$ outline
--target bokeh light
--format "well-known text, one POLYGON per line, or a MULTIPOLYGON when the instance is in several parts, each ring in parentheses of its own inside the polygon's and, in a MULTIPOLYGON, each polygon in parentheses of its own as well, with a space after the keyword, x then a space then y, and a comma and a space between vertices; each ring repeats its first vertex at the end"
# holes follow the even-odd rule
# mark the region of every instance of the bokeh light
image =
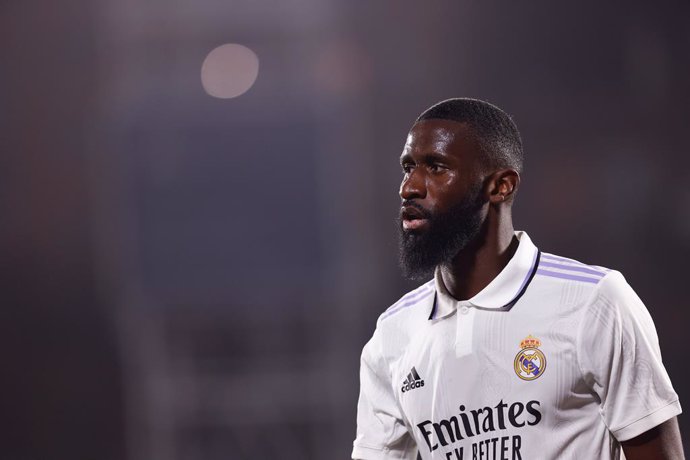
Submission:
POLYGON ((224 44, 212 50, 204 60, 201 70, 201 79, 204 90, 211 96, 224 99, 237 97, 249 90, 257 79, 259 67, 259 58, 251 49, 239 44, 224 44))

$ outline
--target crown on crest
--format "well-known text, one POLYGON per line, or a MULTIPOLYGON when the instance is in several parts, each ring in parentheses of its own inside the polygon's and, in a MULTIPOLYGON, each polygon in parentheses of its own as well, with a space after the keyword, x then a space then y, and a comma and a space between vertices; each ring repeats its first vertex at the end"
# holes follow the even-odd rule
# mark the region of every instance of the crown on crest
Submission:
POLYGON ((520 347, 523 348, 537 348, 541 345, 541 341, 537 338, 533 337, 530 333, 530 335, 524 339, 520 342, 520 347))

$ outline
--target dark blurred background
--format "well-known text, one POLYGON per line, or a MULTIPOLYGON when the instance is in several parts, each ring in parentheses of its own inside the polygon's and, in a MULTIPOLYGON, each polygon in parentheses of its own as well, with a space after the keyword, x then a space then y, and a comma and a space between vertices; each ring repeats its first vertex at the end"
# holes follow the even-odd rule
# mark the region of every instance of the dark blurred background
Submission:
MULTIPOLYGON (((517 228, 527 230, 541 249, 622 270, 655 317, 666 365, 682 401, 689 405, 687 267, 690 250, 690 115, 690 7, 688 3, 477 2, 358 2, 343 0, 148 0, 0 1, 0 166, 1 335, 0 344, 0 458, 14 460, 57 459, 141 460, 290 459, 348 458, 354 435, 360 349, 373 331, 376 317, 412 285, 402 280, 396 266, 395 217, 398 209, 399 155, 412 120, 430 104, 455 95, 488 99, 513 115, 522 132, 528 160, 515 215, 517 228), (211 59, 213 50, 226 43, 245 46, 219 49, 240 51, 211 59)), ((681 430, 690 442, 690 418, 681 416, 681 430)))

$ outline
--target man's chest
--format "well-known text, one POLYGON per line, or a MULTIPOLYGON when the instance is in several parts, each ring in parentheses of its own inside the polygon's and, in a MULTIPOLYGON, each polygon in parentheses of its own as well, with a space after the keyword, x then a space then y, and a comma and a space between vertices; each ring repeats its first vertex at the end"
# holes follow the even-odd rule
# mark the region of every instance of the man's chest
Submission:
POLYGON ((568 314, 539 315, 522 312, 508 312, 486 311, 469 308, 434 323, 413 335, 404 350, 391 365, 393 384, 398 402, 410 428, 424 434, 420 424, 458 423, 460 436, 469 437, 501 431, 510 432, 541 423, 544 418, 554 418, 557 412, 572 404, 573 397, 589 398, 588 390, 584 384, 577 363, 577 341, 578 315, 568 314))

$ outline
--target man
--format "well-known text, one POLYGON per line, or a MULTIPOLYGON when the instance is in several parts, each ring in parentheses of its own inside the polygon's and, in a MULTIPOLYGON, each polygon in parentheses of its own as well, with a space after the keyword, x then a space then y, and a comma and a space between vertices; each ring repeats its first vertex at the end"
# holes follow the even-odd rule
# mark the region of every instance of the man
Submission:
POLYGON ((406 295, 380 316, 373 336, 363 349, 356 438, 352 456, 356 459, 415 459, 418 451, 423 459, 526 459, 619 459, 622 451, 627 459, 683 459, 683 452, 676 417, 682 410, 661 360, 657 335, 650 314, 619 272, 539 251, 525 232, 514 232, 510 209, 520 184, 523 156, 519 131, 508 115, 490 103, 469 99, 450 99, 428 109, 416 121, 410 131, 400 160, 404 174, 400 190, 402 201, 400 229, 401 266, 409 278, 433 276, 432 280, 406 295))

